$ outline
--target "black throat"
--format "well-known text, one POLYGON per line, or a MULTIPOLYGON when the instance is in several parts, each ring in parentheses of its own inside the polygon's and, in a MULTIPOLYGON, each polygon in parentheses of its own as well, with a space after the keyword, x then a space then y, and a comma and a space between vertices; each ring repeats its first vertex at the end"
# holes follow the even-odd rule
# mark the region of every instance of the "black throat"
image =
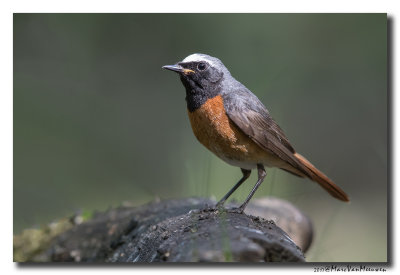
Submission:
POLYGON ((186 90, 186 97, 187 107, 189 112, 193 112, 202 106, 207 100, 212 98, 218 95, 220 91, 221 87, 220 82, 214 83, 198 83, 192 80, 182 76, 181 80, 186 90))

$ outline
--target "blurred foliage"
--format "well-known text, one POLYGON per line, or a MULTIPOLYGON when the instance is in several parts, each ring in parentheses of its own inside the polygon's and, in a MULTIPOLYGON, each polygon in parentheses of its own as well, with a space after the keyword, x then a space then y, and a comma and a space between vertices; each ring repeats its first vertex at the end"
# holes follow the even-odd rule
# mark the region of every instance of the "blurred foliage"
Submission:
MULTIPOLYGON (((159 197, 214 196, 219 200, 241 176, 240 169, 227 165, 207 151, 194 138, 187 118, 183 87, 177 76, 160 69, 162 65, 174 63, 195 52, 206 53, 221 59, 234 76, 258 96, 284 131, 296 149, 349 193, 352 203, 344 204, 333 199, 315 184, 275 169, 269 169, 267 178, 255 196, 274 195, 289 200, 309 214, 315 224, 316 236, 314 246, 308 254, 307 261, 387 261, 387 185, 388 181, 387 144, 387 14, 14 14, 14 232, 19 233, 24 228, 47 223, 60 216, 66 216, 79 209, 102 210, 128 200, 141 204, 159 197)), ((254 172, 249 181, 233 195, 238 200, 244 200, 254 184, 257 177, 254 172)))
MULTIPOLYGON (((25 229, 18 235, 14 235, 13 240, 13 262, 20 262, 33 261, 35 256, 49 248, 49 246, 53 238, 64 232, 69 229, 72 228, 73 224, 70 219, 64 218, 60 220, 55 222, 38 229, 33 228, 25 229)), ((35 261, 40 261, 40 258, 36 258, 35 261)))

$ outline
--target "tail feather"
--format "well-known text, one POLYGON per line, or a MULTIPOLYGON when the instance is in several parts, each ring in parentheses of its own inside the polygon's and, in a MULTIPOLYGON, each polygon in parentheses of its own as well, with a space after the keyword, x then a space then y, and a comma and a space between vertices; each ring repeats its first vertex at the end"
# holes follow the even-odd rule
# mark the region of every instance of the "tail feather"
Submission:
POLYGON ((339 187, 335 184, 325 175, 315 167, 306 159, 304 157, 297 153, 293 154, 300 162, 300 163, 304 165, 311 179, 316 182, 334 197, 340 200, 348 202, 350 201, 348 195, 339 187))

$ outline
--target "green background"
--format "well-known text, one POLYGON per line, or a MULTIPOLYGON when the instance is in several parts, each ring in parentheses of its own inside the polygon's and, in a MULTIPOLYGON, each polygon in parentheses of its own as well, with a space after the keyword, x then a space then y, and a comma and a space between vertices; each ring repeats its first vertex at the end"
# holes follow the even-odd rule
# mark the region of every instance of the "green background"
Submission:
MULTIPOLYGON (((37 226, 78 211, 103 210, 129 201, 137 205, 159 198, 176 198, 192 196, 222 197, 241 176, 240 169, 225 164, 200 145, 192 134, 186 111, 184 88, 175 74, 161 69, 162 65, 174 63, 195 52, 206 53, 221 59, 234 76, 258 96, 284 131, 294 147, 347 192, 353 200, 348 204, 333 199, 316 184, 275 169, 268 169, 267 179, 254 196, 259 197, 270 195, 289 200, 309 215, 314 222, 315 236, 313 245, 307 256, 307 261, 387 261, 387 243, 388 124, 387 61, 387 14, 14 14, 14 233, 19 233, 23 228, 37 226)), ((257 172, 232 197, 243 201, 255 183, 257 172)))

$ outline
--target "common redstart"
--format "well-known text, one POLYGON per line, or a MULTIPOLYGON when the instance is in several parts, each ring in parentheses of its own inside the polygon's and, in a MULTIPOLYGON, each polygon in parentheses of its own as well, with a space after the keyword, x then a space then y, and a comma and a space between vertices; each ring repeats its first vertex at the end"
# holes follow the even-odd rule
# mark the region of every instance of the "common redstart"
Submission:
POLYGON ((279 168, 300 177, 306 177, 316 182, 334 197, 343 201, 349 201, 347 194, 314 166, 306 159, 295 151, 282 130, 272 118, 266 108, 256 96, 242 84, 234 78, 219 59, 208 55, 196 53, 188 56, 184 60, 173 65, 167 65, 162 68, 179 73, 181 81, 186 89, 186 98, 188 114, 193 132, 201 144, 227 163, 241 168, 243 175, 236 185, 218 202, 216 206, 221 206, 238 187, 250 176, 251 170, 257 168, 258 172, 258 180, 245 201, 237 210, 242 212, 266 176, 265 166, 279 168))

